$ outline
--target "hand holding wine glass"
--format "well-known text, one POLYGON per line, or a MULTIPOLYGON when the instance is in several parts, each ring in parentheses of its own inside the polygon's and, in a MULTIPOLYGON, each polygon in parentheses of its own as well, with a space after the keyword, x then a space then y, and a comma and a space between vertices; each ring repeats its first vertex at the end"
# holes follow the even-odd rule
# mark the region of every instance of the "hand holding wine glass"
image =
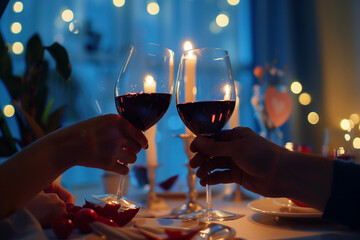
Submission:
MULTIPOLYGON (((176 106, 180 117, 188 129, 198 136, 214 137, 225 125, 229 119, 235 107, 236 93, 229 56, 227 50, 218 49, 204 48, 200 49, 189 50, 183 53, 180 64, 176 84, 176 106)), ((212 209, 211 190, 210 185, 206 185, 206 200, 207 208, 193 213, 181 215, 178 217, 188 219, 195 219, 209 221, 218 221, 235 219, 240 217, 238 214, 212 209)))
MULTIPOLYGON (((119 114, 130 122, 133 126, 142 131, 145 131, 154 125, 160 120, 167 110, 170 104, 173 88, 173 62, 174 54, 171 50, 159 45, 150 43, 133 43, 130 48, 121 70, 115 86, 115 101, 117 110, 119 114)), ((140 205, 123 196, 124 175, 121 175, 118 190, 116 194, 107 194, 99 196, 92 196, 99 201, 112 202, 120 203, 122 209, 131 208, 135 208, 140 205)), ((129 146, 123 146, 124 151, 133 151, 129 146)))

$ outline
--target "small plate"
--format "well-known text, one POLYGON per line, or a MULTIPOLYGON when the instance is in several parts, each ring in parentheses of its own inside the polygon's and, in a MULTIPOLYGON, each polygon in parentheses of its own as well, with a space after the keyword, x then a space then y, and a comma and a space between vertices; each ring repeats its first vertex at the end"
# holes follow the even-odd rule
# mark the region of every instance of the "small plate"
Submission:
POLYGON ((287 204, 289 199, 285 198, 261 198, 253 201, 248 204, 248 208, 256 212, 268 215, 283 217, 294 218, 319 218, 322 216, 322 212, 318 210, 312 208, 304 207, 300 207, 287 204))

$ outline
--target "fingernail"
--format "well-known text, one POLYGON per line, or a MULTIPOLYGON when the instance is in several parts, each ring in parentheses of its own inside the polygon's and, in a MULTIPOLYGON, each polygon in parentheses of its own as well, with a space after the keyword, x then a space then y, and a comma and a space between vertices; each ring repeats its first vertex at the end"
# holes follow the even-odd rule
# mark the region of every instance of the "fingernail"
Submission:
POLYGON ((148 149, 149 146, 148 143, 144 149, 148 149))

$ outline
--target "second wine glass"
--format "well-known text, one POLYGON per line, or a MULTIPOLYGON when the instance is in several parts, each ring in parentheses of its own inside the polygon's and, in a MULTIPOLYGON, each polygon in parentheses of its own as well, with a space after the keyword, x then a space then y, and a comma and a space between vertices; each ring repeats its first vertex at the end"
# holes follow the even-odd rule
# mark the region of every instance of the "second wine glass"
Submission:
MULTIPOLYGON (((212 137, 219 132, 225 125, 231 116, 235 106, 236 98, 236 93, 232 71, 229 56, 227 50, 212 48, 205 48, 201 49, 195 49, 184 52, 181 59, 176 82, 176 105, 179 116, 189 130, 198 136, 212 137)), ((210 185, 206 185, 206 208, 196 212, 182 215, 178 218, 189 219, 194 219, 208 221, 220 221, 237 219, 241 215, 220 210, 212 209, 212 204, 211 189, 210 185)))
MULTIPOLYGON (((174 55, 173 51, 165 47, 151 43, 135 43, 131 45, 116 82, 115 91, 115 101, 117 110, 119 114, 130 122, 133 126, 142 131, 146 131, 158 122, 166 112, 170 104, 173 90, 173 82, 174 68, 173 63, 174 59, 174 55)), ((122 209, 131 208, 135 208, 140 205, 123 196, 123 186, 125 176, 121 174, 117 194, 108 194, 93 196, 97 200, 108 202, 113 202, 120 203, 122 209)))

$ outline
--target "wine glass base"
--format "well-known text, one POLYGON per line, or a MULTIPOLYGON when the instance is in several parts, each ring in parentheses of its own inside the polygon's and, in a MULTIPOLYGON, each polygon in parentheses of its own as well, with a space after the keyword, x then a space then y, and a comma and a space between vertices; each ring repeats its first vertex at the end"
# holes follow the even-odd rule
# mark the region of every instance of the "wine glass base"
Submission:
POLYGON ((181 205, 181 206, 173 210, 171 214, 174 215, 178 216, 179 215, 187 214, 199 211, 200 210, 205 208, 199 204, 190 202, 188 202, 181 205))
POLYGON ((113 194, 101 194, 99 195, 91 195, 92 198, 98 201, 106 203, 111 203, 120 204, 120 210, 132 209, 141 207, 141 205, 123 196, 120 199, 117 195, 113 194))
POLYGON ((234 220, 242 217, 244 215, 240 215, 235 213, 231 213, 226 211, 213 209, 202 209, 202 210, 195 212, 192 213, 179 215, 178 218, 183 219, 188 219, 205 221, 209 222, 216 221, 223 221, 234 220))

